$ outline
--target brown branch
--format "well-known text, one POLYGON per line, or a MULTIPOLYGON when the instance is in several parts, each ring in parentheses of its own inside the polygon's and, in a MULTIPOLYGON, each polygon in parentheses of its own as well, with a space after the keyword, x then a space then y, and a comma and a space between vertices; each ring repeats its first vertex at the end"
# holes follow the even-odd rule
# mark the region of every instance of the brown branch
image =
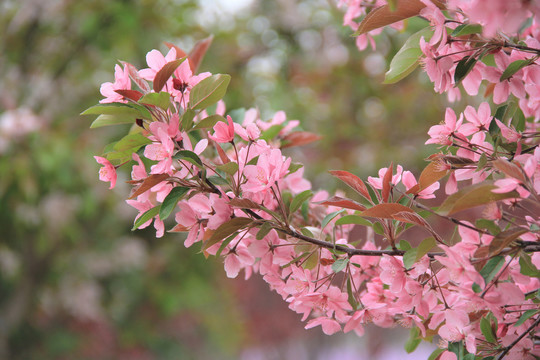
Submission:
POLYGON ((498 360, 503 359, 510 350, 524 337, 531 331, 533 330, 540 325, 540 315, 533 324, 524 332, 510 344, 506 347, 505 347, 503 352, 499 355, 498 360))

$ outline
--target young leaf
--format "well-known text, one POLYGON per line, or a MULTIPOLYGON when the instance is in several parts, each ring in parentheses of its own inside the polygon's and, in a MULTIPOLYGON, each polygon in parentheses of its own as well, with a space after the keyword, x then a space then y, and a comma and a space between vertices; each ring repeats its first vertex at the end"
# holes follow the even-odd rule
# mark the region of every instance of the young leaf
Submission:
POLYGON ((389 167, 388 167, 386 172, 382 180, 382 190, 381 192, 382 200, 384 203, 388 202, 390 191, 392 184, 393 169, 393 165, 392 161, 389 167))
POLYGON ((106 155, 107 159, 110 161, 116 160, 121 163, 132 160, 132 154, 137 151, 143 146, 151 143, 151 140, 139 133, 135 133, 133 134, 129 134, 114 144, 112 151, 108 152, 106 155))
POLYGON ((237 163, 232 161, 225 164, 219 165, 216 167, 217 169, 226 173, 232 176, 238 171, 239 167, 237 163))
POLYGON ((524 312, 519 319, 514 325, 516 327, 521 325, 530 318, 536 314, 540 312, 540 310, 536 309, 531 309, 524 312))
POLYGON ((452 31, 451 36, 453 37, 457 37, 474 34, 478 34, 482 33, 482 26, 478 24, 463 24, 458 26, 452 31))
POLYGON ((191 89, 190 93, 189 108, 195 110, 204 109, 218 102, 225 94, 231 78, 230 75, 222 74, 217 74, 206 78, 201 81, 191 89))
MULTIPOLYGON (((373 30, 383 27, 419 14, 422 9, 426 6, 421 0, 396 0, 397 5, 393 11, 388 4, 379 7, 373 10, 365 16, 357 30, 354 34, 354 36, 358 36, 373 30)), ((439 7, 444 9, 444 3, 436 0, 432 2, 439 7)))
POLYGON ((490 256, 499 254, 502 250, 508 246, 515 240, 528 231, 529 230, 518 227, 514 227, 507 230, 501 232, 497 234, 489 245, 489 254, 490 256))
POLYGON ((353 174, 346 171, 330 170, 329 173, 334 176, 338 178, 349 186, 369 201, 371 201, 371 196, 370 198, 369 192, 365 184, 360 178, 353 174))
POLYGON ((320 140, 322 137, 319 135, 313 133, 302 131, 298 131, 287 134, 283 139, 283 143, 280 148, 286 148, 296 146, 300 146, 304 145, 320 140))
POLYGON ((439 208, 438 211, 441 215, 451 215, 457 212, 492 202, 510 198, 515 198, 520 196, 515 190, 507 193, 496 193, 492 192, 496 187, 492 182, 484 181, 484 182, 466 187, 451 195, 447 198, 439 208))
POLYGON ((420 57, 423 55, 419 45, 421 37, 424 37, 425 41, 429 41, 434 33, 431 27, 427 27, 412 35, 404 44, 402 47, 391 60, 389 68, 385 75, 384 84, 392 84, 401 80, 410 74, 418 66, 420 57))
POLYGON ((114 90, 114 91, 122 96, 126 99, 129 99, 134 101, 137 102, 143 95, 144 94, 139 91, 135 90, 128 89, 130 90, 114 90))
POLYGON ((357 224, 355 225, 371 226, 372 224, 371 222, 358 215, 345 215, 336 221, 336 225, 357 224))
POLYGON ((480 327, 481 331, 485 338, 488 342, 496 344, 497 340, 496 335, 495 335, 491 326, 491 322, 485 317, 481 317, 483 318, 480 321, 480 327))
POLYGON ((415 351, 419 344, 421 343, 422 339, 421 339, 419 331, 417 327, 413 327, 410 332, 409 338, 408 339, 405 344, 405 351, 409 354, 415 351))
POLYGON ((268 141, 275 138, 283 128, 283 125, 272 125, 272 126, 263 132, 262 133, 260 137, 261 141, 262 140, 268 141))
POLYGON ((417 194, 428 187, 436 182, 448 174, 448 170, 445 169, 441 170, 441 167, 438 161, 432 161, 426 166, 420 175, 417 188, 414 187, 408 190, 406 194, 413 194, 411 193, 417 194))
POLYGON ((218 122, 221 121, 226 122, 226 120, 223 116, 215 114, 207 117, 198 122, 194 127, 194 129, 211 128, 218 122))
POLYGON ((412 268, 412 267, 416 261, 418 249, 416 248, 412 248, 408 250, 407 250, 403 256, 403 263, 405 268, 408 269, 412 268))
POLYGON ((333 219, 340 214, 345 211, 343 208, 342 210, 336 211, 329 214, 325 216, 321 223, 321 230, 325 228, 328 223, 333 219))
POLYGON ((464 56, 458 63, 455 70, 454 77, 454 81, 456 85, 464 79, 474 67, 479 58, 480 57, 468 56, 464 56))
POLYGON ((511 63, 509 65, 504 71, 500 77, 499 81, 501 82, 510 78, 520 70, 525 67, 533 63, 535 59, 531 57, 531 59, 518 60, 514 61, 511 63))
POLYGON ((331 267, 333 272, 336 273, 338 273, 344 270, 349 262, 349 258, 341 258, 343 259, 338 259, 333 263, 331 267))
POLYGON ((403 205, 395 203, 386 203, 382 204, 379 204, 372 207, 359 213, 360 216, 369 217, 390 219, 394 220, 394 215, 401 212, 414 212, 413 210, 403 205))
POLYGON ((165 220, 172 212, 176 206, 178 202, 186 195, 190 188, 185 187, 177 186, 179 187, 174 187, 164 199, 159 212, 159 216, 161 220, 165 220))
POLYGON ((145 223, 149 220, 154 218, 159 212, 161 205, 159 205, 148 210, 135 220, 132 230, 133 231, 139 228, 141 225, 145 223))
POLYGON ((179 150, 173 157, 173 159, 180 160, 186 160, 196 166, 200 168, 204 167, 203 166, 202 160, 200 158, 197 154, 191 151, 187 150, 179 150))
POLYGON ((250 209, 260 209, 261 207, 260 205, 253 201, 249 199, 236 198, 232 198, 234 199, 229 200, 229 205, 233 207, 239 208, 250 209))
POLYGON ((90 126, 90 128, 97 128, 105 126, 117 125, 122 124, 130 124, 134 123, 135 119, 133 116, 125 115, 110 115, 102 114, 95 119, 90 126))
POLYGON ((192 72, 196 74, 199 67, 205 55, 213 40, 213 35, 208 37, 197 42, 192 49, 188 56, 188 58, 192 72))
POLYGON ((298 210, 301 207, 302 203, 303 203, 313 196, 313 192, 310 190, 306 190, 295 196, 291 202, 289 210, 290 214, 292 214, 298 210))
POLYGON ((235 232, 234 234, 233 234, 225 239, 220 246, 217 252, 216 253, 216 257, 219 257, 227 245, 235 238, 236 234, 235 232))
POLYGON ((519 261, 520 267, 520 273, 524 275, 536 278, 540 277, 540 271, 535 265, 532 261, 530 255, 526 253, 522 253, 521 252, 519 261))
POLYGON ((180 58, 167 63, 157 72, 153 82, 153 89, 155 93, 159 93, 163 88, 167 82, 174 72, 186 58, 180 58))
POLYGON ((273 228, 271 223, 269 222, 264 222, 259 231, 257 232, 256 237, 257 240, 262 240, 272 229, 273 228))
POLYGON ((138 195, 142 194, 158 184, 164 181, 171 176, 167 174, 152 174, 149 176, 136 188, 134 190, 130 197, 127 199, 133 199, 137 197, 138 195))
POLYGON ((486 285, 495 277, 504 264, 505 260, 503 256, 498 256, 491 258, 482 269, 479 274, 484 278, 486 285))
POLYGON ((130 116, 134 119, 139 118, 150 120, 152 119, 152 117, 148 110, 143 107, 139 105, 134 104, 114 103, 109 103, 105 104, 101 104, 95 105, 82 112, 81 115, 117 115, 130 116))
POLYGON ((187 132, 192 129, 194 122, 193 120, 196 114, 195 113, 192 109, 186 109, 181 118, 180 125, 181 123, 181 129, 187 132))
POLYGON ((151 105, 156 106, 164 110, 167 110, 170 104, 170 100, 171 96, 168 92, 160 92, 158 93, 149 93, 140 98, 139 103, 147 105, 151 105))
POLYGON ((203 247, 203 251, 225 238, 240 230, 245 228, 251 224, 253 220, 249 218, 240 217, 236 217, 224 223, 217 228, 212 234, 209 239, 205 242, 203 247))
POLYGON ((317 204, 329 206, 333 206, 345 208, 349 209, 362 211, 366 209, 366 207, 352 200, 342 198, 337 196, 335 196, 323 201, 317 202, 317 204))

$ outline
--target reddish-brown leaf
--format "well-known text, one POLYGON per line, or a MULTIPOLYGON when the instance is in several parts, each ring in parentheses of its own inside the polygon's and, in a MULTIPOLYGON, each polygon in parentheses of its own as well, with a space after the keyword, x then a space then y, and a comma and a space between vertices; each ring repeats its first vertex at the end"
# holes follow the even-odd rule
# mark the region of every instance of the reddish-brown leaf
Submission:
POLYGON ((176 59, 180 59, 186 57, 187 55, 181 48, 169 42, 164 42, 165 45, 170 49, 174 48, 176 51, 176 59))
POLYGON ((353 174, 346 171, 334 170, 329 170, 330 174, 338 178, 360 194, 361 195, 368 200, 371 201, 369 193, 365 184, 360 178, 353 174))
MULTIPOLYGON (((372 207, 363 211, 359 214, 360 216, 369 217, 390 219, 394 220, 396 215, 400 213, 405 212, 414 213, 413 210, 403 205, 396 203, 382 203, 384 204, 379 204, 372 207)), ((403 214, 400 215, 403 217, 403 214)))
POLYGON ((439 180, 445 176, 446 176, 449 170, 444 168, 438 161, 432 161, 425 167, 421 174, 419 178, 418 184, 413 187, 407 191, 407 194, 417 194, 439 180))
POLYGON ((304 145, 320 140, 322 137, 319 135, 310 132, 300 131, 296 131, 298 132, 293 132, 289 134, 284 137, 284 143, 280 148, 286 148, 296 146, 300 146, 304 145))
POLYGON ((186 58, 180 58, 182 59, 177 59, 169 62, 164 65, 157 73, 154 79, 153 88, 156 93, 161 91, 167 81, 178 67, 186 58))
POLYGON ((493 161, 492 163, 495 168, 503 173, 508 176, 514 178, 518 180, 522 183, 526 183, 526 178, 524 173, 520 166, 516 164, 500 158, 493 161))
POLYGON ((495 236, 489 246, 489 255, 494 256, 498 254, 505 248, 508 246, 515 240, 528 231, 529 230, 518 227, 514 227, 507 230, 501 232, 495 236))
POLYGON ((213 35, 206 38, 197 42, 191 51, 188 56, 190 67, 193 73, 196 74, 199 67, 205 55, 213 40, 213 35))
POLYGON ((204 242, 203 251, 222 240, 238 231, 247 227, 254 222, 252 219, 243 217, 236 217, 224 223, 217 228, 212 234, 208 240, 204 242))
POLYGON ((168 231, 171 232, 186 232, 190 231, 190 229, 185 227, 185 226, 178 224, 168 231))
POLYGON ((333 206, 345 208, 355 210, 364 211, 366 208, 362 205, 352 200, 346 199, 336 196, 333 197, 328 199, 320 202, 317 202, 317 204, 329 206, 333 206))
POLYGON ((221 160, 223 164, 225 164, 231 161, 226 154, 219 144, 215 142, 213 142, 216 149, 221 160))
MULTIPOLYGON (((422 9, 426 6, 421 0, 397 0, 396 8, 393 12, 389 5, 384 5, 373 10, 365 16, 355 34, 357 36, 376 29, 383 27, 419 14, 422 9)), ((443 9, 445 4, 441 1, 433 1, 434 4, 443 9)))
POLYGON ((405 212, 399 212, 393 215, 394 219, 404 222, 415 224, 423 227, 427 230, 432 234, 436 241, 442 243, 443 241, 442 239, 425 219, 415 212, 403 211, 405 212))
POLYGON ((393 173, 393 165, 392 161, 390 165, 387 169, 382 181, 382 189, 381 194, 383 203, 384 202, 388 202, 390 192, 393 173))
POLYGON ((260 209, 260 205, 253 201, 249 199, 235 198, 234 198, 229 201, 229 205, 233 207, 248 209, 260 209))
POLYGON ((121 95, 125 98, 130 99, 136 102, 144 95, 142 93, 136 90, 115 90, 115 92, 121 95))
POLYGON ((144 181, 139 186, 135 188, 129 199, 132 199, 143 193, 147 191, 156 185, 160 183, 170 177, 170 175, 166 174, 153 174, 144 179, 144 181))

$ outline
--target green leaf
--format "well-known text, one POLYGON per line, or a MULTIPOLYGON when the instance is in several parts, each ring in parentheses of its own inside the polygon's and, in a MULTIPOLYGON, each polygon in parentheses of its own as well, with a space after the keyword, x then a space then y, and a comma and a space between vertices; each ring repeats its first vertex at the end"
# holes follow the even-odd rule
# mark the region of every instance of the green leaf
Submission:
POLYGON ((216 167, 217 169, 226 173, 232 176, 238 171, 239 167, 237 163, 232 161, 225 164, 220 165, 216 167))
POLYGON ((516 111, 513 116, 512 120, 512 124, 516 130, 516 131, 521 132, 525 131, 526 120, 523 111, 517 107, 516 111))
POLYGON ((289 210, 291 215, 295 212, 301 207, 302 203, 303 203, 313 196, 313 192, 310 190, 306 190, 295 196, 291 202, 289 210))
POLYGON ((462 342, 461 341, 459 342, 450 342, 448 345, 448 350, 456 354, 458 360, 462 360, 464 355, 464 350, 465 350, 462 342))
POLYGON ((438 358, 440 354, 442 354, 445 350, 446 349, 438 348, 435 350, 434 350, 428 358, 428 360, 434 360, 438 358))
POLYGON ((189 131, 193 126, 194 122, 193 120, 195 116, 195 112, 191 109, 187 109, 182 116, 180 123, 181 124, 181 128, 185 131, 189 131))
POLYGON ((161 206, 162 205, 159 205, 148 210, 135 220, 133 228, 131 230, 133 231, 137 229, 143 224, 149 220, 154 218, 159 213, 161 206))
POLYGON ((478 24, 462 24, 457 27, 452 31, 451 36, 453 37, 457 37, 474 34, 478 34, 482 33, 482 26, 478 24))
POLYGON ((95 119, 90 126, 90 128, 97 128, 105 126, 117 125, 122 124, 130 124, 134 123, 134 118, 129 115, 110 115, 102 114, 95 119))
POLYGON ((484 278, 486 285, 495 277, 504 264, 505 260, 503 256, 496 256, 492 258, 486 263, 486 265, 479 271, 480 275, 484 278))
POLYGON ((510 78, 516 73, 523 68, 529 65, 534 62, 534 58, 530 58, 532 59, 518 60, 514 61, 511 63, 509 65, 504 71, 500 77, 499 81, 501 82, 510 78))
POLYGON ((203 247, 203 251, 207 249, 220 241, 225 238, 235 233, 240 230, 245 228, 253 222, 253 220, 249 218, 241 217, 236 217, 226 222, 221 225, 214 231, 210 237, 205 243, 203 247))
POLYGON ((272 126, 263 132, 262 133, 259 139, 263 140, 268 141, 276 137, 283 128, 283 125, 272 125, 272 126))
POLYGON ((355 310, 358 308, 358 303, 354 295, 353 290, 351 279, 350 275, 348 278, 347 276, 347 287, 348 301, 354 311, 355 310))
POLYGON ((457 212, 492 202, 510 198, 515 198, 520 196, 515 190, 507 193, 496 193, 492 192, 496 187, 492 182, 484 181, 484 182, 466 187, 448 197, 438 209, 439 214, 444 215, 451 215, 457 212))
POLYGON ((531 309, 524 312, 519 319, 514 325, 516 327, 521 325, 527 320, 536 314, 540 312, 540 310, 536 309, 531 309))
POLYGON ((264 222, 259 231, 257 232, 256 237, 257 240, 262 240, 272 229, 273 228, 271 223, 269 222, 264 222))
POLYGON ((349 258, 341 258, 343 259, 338 259, 333 263, 331 267, 333 272, 336 273, 338 273, 344 270, 349 262, 349 258))
POLYGON ((216 257, 219 257, 227 245, 235 238, 236 234, 235 232, 234 234, 233 234, 224 240, 220 246, 220 247, 216 253, 216 257))
POLYGON ((164 110, 166 110, 169 108, 171 95, 167 92, 160 92, 158 93, 149 93, 140 98, 138 102, 142 104, 156 106, 164 110))
POLYGON ((368 220, 360 216, 356 215, 345 215, 336 221, 336 225, 356 224, 357 225, 372 226, 372 223, 368 220))
POLYGON ((190 95, 189 108, 195 110, 204 109, 218 102, 225 94, 231 78, 230 75, 222 74, 216 74, 202 80, 190 90, 190 95))
POLYGON ((472 288, 473 291, 478 294, 479 293, 483 292, 482 291, 481 287, 477 283, 473 283, 472 288))
POLYGON ((151 140, 139 133, 135 133, 133 134, 129 134, 122 138, 122 139, 115 143, 111 151, 106 154, 107 159, 111 161, 117 160, 120 164, 121 163, 132 160, 132 154, 136 152, 143 146, 151 143, 151 140))
POLYGON ((494 333, 492 328, 491 323, 486 317, 483 317, 480 322, 480 327, 481 331, 485 338, 488 342, 496 344, 497 343, 497 339, 495 334, 494 333))
POLYGON ((200 121, 195 125, 194 129, 211 128, 220 121, 226 122, 226 120, 223 116, 215 114, 214 115, 210 115, 210 116, 205 118, 200 121))
POLYGON ((530 255, 526 253, 522 253, 521 252, 519 261, 520 267, 520 272, 521 274, 535 278, 540 277, 540 270, 538 270, 532 261, 530 255))
POLYGON ((414 327, 413 327, 410 332, 408 340, 406 342, 404 347, 406 352, 409 354, 415 351, 418 346, 421 342, 420 334, 418 328, 414 327))
POLYGON ((191 151, 187 150, 179 150, 173 157, 173 159, 178 160, 186 160, 196 166, 203 169, 203 165, 202 161, 197 154, 191 151))
POLYGON ((173 188, 165 198, 162 203, 161 208, 159 212, 159 216, 161 220, 165 220, 169 216, 176 206, 178 202, 186 195, 190 188, 178 186, 173 188))
POLYGON ((413 266, 416 261, 418 249, 416 248, 412 248, 408 250, 407 250, 403 256, 403 262, 405 269, 409 269, 413 266))
POLYGON ((454 81, 456 85, 464 79, 474 67, 474 66, 480 57, 466 56, 465 55, 458 63, 455 70, 454 77, 454 81))
POLYGON ((325 217, 322 221, 321 224, 321 230, 325 228, 328 223, 337 216, 345 211, 345 209, 344 209, 330 213, 327 215, 325 217))
POLYGON ((134 104, 114 103, 108 103, 106 104, 99 104, 91 107, 81 113, 81 115, 119 115, 130 116, 134 119, 139 118, 150 120, 152 119, 152 117, 148 110, 143 107, 139 105, 134 104))
POLYGON ((407 76, 418 66, 420 58, 422 54, 419 43, 422 36, 427 41, 429 41, 434 33, 431 27, 426 27, 411 36, 405 43, 392 59, 390 65, 389 69, 386 73, 384 83, 389 84, 395 83, 401 80, 407 76))
POLYGON ((436 241, 434 237, 428 237, 421 242, 417 248, 417 255, 415 261, 415 262, 418 261, 431 250, 436 246, 436 241))
POLYGON ((478 229, 484 229, 489 231, 491 235, 496 235, 500 233, 501 231, 499 227, 493 220, 483 219, 480 219, 476 220, 475 225, 478 229))

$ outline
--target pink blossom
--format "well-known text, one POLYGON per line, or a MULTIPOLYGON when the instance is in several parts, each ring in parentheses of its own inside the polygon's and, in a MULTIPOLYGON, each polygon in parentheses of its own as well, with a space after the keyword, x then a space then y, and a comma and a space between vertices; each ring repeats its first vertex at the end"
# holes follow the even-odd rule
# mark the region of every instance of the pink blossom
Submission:
POLYGON ((166 125, 158 122, 154 122, 150 124, 150 129, 155 136, 157 141, 146 146, 144 152, 145 157, 152 160, 159 161, 158 164, 152 166, 151 171, 152 174, 167 173, 171 173, 172 169, 172 157, 174 153, 174 143, 166 131, 166 125))
MULTIPOLYGON (((386 168, 381 168, 378 172, 379 177, 375 178, 376 177, 368 177, 368 182, 376 189, 381 189, 383 188, 383 184, 382 182, 388 170, 388 168, 384 167, 386 168)), ((403 172, 403 168, 401 165, 397 165, 396 170, 392 177, 391 184, 396 185, 400 182, 402 173, 403 172)))
POLYGON ((212 73, 206 72, 196 75, 193 74, 188 60, 186 58, 174 72, 175 77, 172 81, 173 86, 171 92, 174 97, 176 101, 185 107, 185 106, 189 101, 189 96, 191 89, 201 81, 207 77, 211 76, 212 73))
POLYGON ((279 180, 283 178, 287 172, 292 159, 284 157, 279 149, 273 149, 269 152, 265 152, 260 155, 256 165, 246 165, 243 172, 247 180, 247 181, 242 187, 244 191, 255 192, 265 191, 271 187, 279 180))
POLYGON ((171 48, 165 57, 161 52, 157 50, 153 50, 147 53, 146 58, 147 63, 150 68, 143 69, 138 72, 139 76, 146 80, 153 81, 157 72, 162 69, 164 65, 176 59, 176 50, 173 48, 171 48))
MULTIPOLYGON (((436 182, 423 189, 417 194, 418 198, 426 199, 435 198, 434 192, 439 189, 440 185, 439 182, 436 182)), ((417 185, 417 181, 413 174, 409 171, 404 171, 402 177, 402 182, 405 186, 407 191, 408 190, 417 185)))
POLYGON ((105 158, 97 156, 94 156, 94 159, 100 164, 104 166, 99 170, 99 179, 102 181, 106 182, 110 182, 110 189, 114 188, 117 180, 117 175, 115 167, 105 158))
POLYGON ((106 98, 99 101, 101 103, 126 102, 122 95, 118 94, 115 90, 127 90, 131 89, 131 81, 129 77, 129 71, 126 65, 123 69, 119 65, 115 65, 115 83, 107 82, 102 84, 100 89, 100 93, 106 98))
POLYGON ((208 132, 209 138, 219 143, 225 143, 233 141, 235 133, 234 128, 234 124, 232 118, 229 116, 227 116, 227 124, 221 121, 215 124, 213 128, 214 132, 214 136, 209 133, 208 132))
MULTIPOLYGON (((139 211, 139 213, 136 218, 135 221, 140 217, 146 212, 155 206, 148 200, 143 201, 135 200, 126 200, 126 203, 135 208, 139 211)), ((154 219, 154 226, 156 230, 156 237, 162 237, 164 234, 164 224, 162 220, 157 215, 154 219)), ((153 219, 150 219, 138 227, 140 229, 146 228, 151 224, 153 219)))
POLYGON ((405 285, 406 277, 403 265, 396 257, 385 255, 384 254, 379 264, 381 270, 380 277, 381 281, 385 284, 390 285, 390 290, 394 293, 400 293, 405 285))
POLYGON ((488 102, 483 102, 479 107, 477 112, 472 106, 467 106, 464 112, 466 118, 469 122, 464 124, 461 128, 461 132, 466 136, 471 135, 477 132, 482 131, 488 131, 492 118, 490 108, 488 102))
POLYGON ((463 115, 460 115, 459 119, 456 118, 456 114, 451 108, 447 108, 445 115, 445 120, 444 124, 439 125, 435 125, 430 128, 428 132, 430 139, 425 142, 425 144, 431 144, 452 145, 454 139, 465 139, 465 136, 461 133, 461 129, 463 121, 463 115))
POLYGON ((305 327, 305 329, 309 329, 320 325, 322 328, 323 332, 327 335, 332 335, 340 331, 341 331, 341 326, 336 320, 326 317, 319 317, 309 321, 305 327))

